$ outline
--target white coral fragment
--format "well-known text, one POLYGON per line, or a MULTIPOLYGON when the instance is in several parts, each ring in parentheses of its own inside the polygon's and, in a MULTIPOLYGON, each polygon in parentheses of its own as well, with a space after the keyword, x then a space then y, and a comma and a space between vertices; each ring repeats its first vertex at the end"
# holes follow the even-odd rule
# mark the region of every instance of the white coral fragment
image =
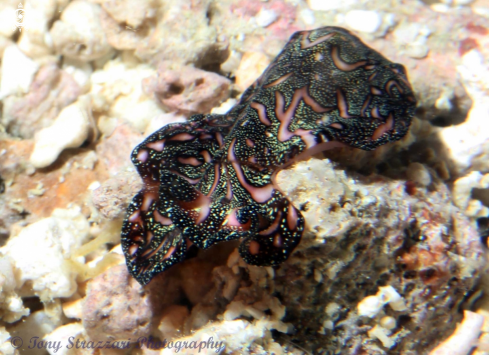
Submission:
MULTIPOLYGON (((121 119, 129 123, 140 132, 144 132, 152 120, 156 117, 161 116, 164 112, 155 101, 149 98, 143 91, 141 84, 143 79, 157 74, 150 66, 143 64, 132 66, 118 59, 115 59, 110 61, 101 69, 94 72, 91 76, 91 95, 93 111, 107 113, 108 117, 121 119)), ((151 133, 155 130, 161 128, 161 124, 159 127, 154 127, 151 133)))
POLYGON ((259 13, 255 16, 255 20, 258 26, 263 27, 267 27, 277 20, 278 16, 278 15, 275 11, 271 10, 267 10, 263 8, 262 8, 259 13))
POLYGON ((467 216, 474 217, 483 217, 489 214, 489 208, 482 205, 480 201, 472 198, 472 189, 476 188, 483 189, 489 189, 489 174, 482 175, 479 171, 473 171, 466 175, 456 180, 453 189, 453 196, 454 204, 462 210, 467 216))
POLYGON ((384 304, 377 295, 373 296, 369 296, 364 298, 357 306, 359 315, 364 316, 371 317, 375 317, 380 310, 381 310, 384 305, 384 304))
POLYGON ((396 311, 401 311, 406 309, 406 306, 404 300, 395 289, 391 286, 387 286, 383 287, 379 287, 379 290, 376 295, 372 296, 366 296, 357 306, 359 316, 365 316, 373 318, 380 312, 384 305, 389 304, 392 309, 396 311))
POLYGON ((57 297, 70 297, 76 291, 77 287, 75 280, 78 272, 71 265, 73 253, 80 247, 88 235, 89 229, 88 221, 81 213, 79 208, 75 207, 69 210, 56 209, 51 216, 23 228, 17 236, 11 237, 6 245, 0 249, 1 254, 7 255, 11 258, 15 273, 18 277, 20 283, 19 287, 26 285, 22 290, 25 296, 39 296, 43 301, 57 297))
POLYGON ((400 25, 394 32, 394 38, 397 44, 406 55, 413 58, 420 59, 426 57, 429 51, 429 48, 427 44, 427 39, 431 32, 426 26, 419 23, 409 23, 411 24, 400 25))
POLYGON ((464 311, 464 318, 462 322, 451 336, 441 344, 431 351, 429 355, 465 355, 469 353, 480 333, 484 322, 484 318, 482 315, 468 311, 464 311))
POLYGON ((77 147, 81 146, 88 136, 91 122, 88 104, 88 99, 85 97, 80 97, 78 101, 64 108, 60 113, 52 125, 36 133, 35 138, 35 145, 32 153, 30 157, 30 161, 33 166, 37 168, 41 168, 46 167, 53 163, 64 149, 77 147))
POLYGON ((380 27, 382 23, 382 18, 379 13, 375 11, 361 10, 352 10, 347 13, 345 17, 345 21, 348 26, 354 30, 366 33, 375 33, 380 27))
MULTIPOLYGON (((48 334, 44 336, 43 340, 47 342, 51 342, 53 344, 52 348, 47 349, 50 355, 66 355, 78 353, 74 351, 72 343, 75 342, 74 339, 78 339, 80 343, 87 338, 82 322, 77 323, 71 323, 57 328, 48 334)), ((87 353, 82 351, 82 354, 87 353)))
POLYGON ((19 295, 14 291, 17 285, 9 258, 0 258, 0 316, 3 321, 10 323, 18 321, 21 317, 29 314, 29 309, 25 308, 19 295))
POLYGON ((234 301, 229 304, 228 305, 225 312, 224 313, 224 320, 229 321, 233 320, 241 316, 244 312, 245 308, 244 304, 240 301, 234 301))
POLYGON ((52 45, 48 30, 49 23, 57 11, 57 7, 56 0, 38 0, 25 3, 24 12, 28 16, 23 20, 25 21, 24 26, 25 30, 21 31, 21 35, 18 44, 20 49, 25 53, 32 58, 39 58, 51 54, 52 45))
POLYGON ((101 58, 110 53, 112 49, 107 40, 101 25, 100 16, 102 11, 99 5, 88 2, 80 1, 72 1, 61 14, 61 19, 55 22, 51 30, 52 40, 57 53, 64 55, 70 58, 78 59, 84 61, 89 61, 101 58))
MULTIPOLYGON (((483 157, 487 152, 487 143, 489 140, 489 122, 487 118, 489 111, 489 99, 487 95, 489 88, 489 67, 488 62, 480 51, 476 49, 473 49, 463 55, 461 65, 457 66, 457 71, 460 76, 463 85, 473 102, 473 105, 466 119, 462 124, 446 127, 440 131, 439 136, 441 140, 447 148, 452 158, 462 171, 471 166, 472 160, 478 157, 483 157)), ((485 169, 487 164, 482 164, 485 169)))
POLYGON ((2 59, 0 90, 0 99, 13 94, 23 93, 27 93, 34 78, 35 73, 39 70, 39 65, 28 57, 14 44, 12 44, 5 49, 2 59))
POLYGON ((388 331, 384 328, 381 326, 375 325, 368 333, 370 337, 373 337, 379 339, 382 343, 383 347, 390 348, 395 345, 395 341, 388 336, 388 331))
POLYGON ((10 342, 11 337, 9 333, 6 329, 5 327, 0 327, 0 353, 3 355, 14 355, 19 353, 16 350, 12 345, 11 340, 10 342))

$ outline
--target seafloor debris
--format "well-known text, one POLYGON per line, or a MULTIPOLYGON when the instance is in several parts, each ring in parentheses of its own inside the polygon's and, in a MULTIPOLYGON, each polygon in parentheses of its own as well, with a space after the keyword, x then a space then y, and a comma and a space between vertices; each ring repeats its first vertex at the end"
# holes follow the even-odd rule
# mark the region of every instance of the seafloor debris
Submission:
POLYGON ((170 63, 163 63, 159 65, 157 75, 147 78, 143 82, 143 88, 148 95, 153 96, 156 101, 161 103, 171 111, 176 111, 180 113, 188 115, 199 112, 207 112, 229 97, 229 88, 231 84, 229 80, 219 75, 192 67, 186 66, 171 65, 170 63))
POLYGON ((68 4, 62 13, 60 19, 55 21, 50 31, 52 39, 52 44, 56 52, 67 57, 84 61, 89 61, 101 58, 113 52, 113 48, 109 45, 105 34, 101 28, 101 7, 90 2, 80 1, 75 1, 68 4))
MULTIPOLYGON (((39 0, 23 2, 26 23, 21 32, 12 29, 18 2, 3 1, 0 7, 0 174, 6 186, 0 198, 0 353, 36 355, 43 349, 28 349, 30 338, 63 343, 57 354, 72 355, 82 350, 67 348, 69 338, 87 342, 103 338, 116 347, 129 343, 129 350, 83 348, 84 355, 115 353, 170 354, 177 349, 161 349, 162 340, 224 343, 222 354, 304 354, 308 353, 425 354, 455 334, 459 346, 477 345, 474 355, 489 355, 489 280, 485 273, 489 196, 489 139, 487 133, 489 105, 489 7, 486 0, 450 0, 412 2, 341 0, 178 0, 66 1, 39 0), (216 244, 157 276, 144 289, 127 273, 120 245, 121 214, 140 183, 129 158, 132 148, 164 124, 186 121, 176 106, 187 104, 195 112, 223 114, 239 100, 249 80, 254 80, 280 51, 293 32, 338 25, 355 31, 367 45, 391 60, 405 65, 419 105, 408 134, 400 141, 382 146, 371 152, 343 148, 284 169, 276 176, 279 188, 307 220, 303 238, 291 257, 278 267, 255 267, 244 263, 234 242, 216 244), (63 149, 49 166, 35 169, 30 161, 36 133, 52 125, 63 109, 76 102, 85 94, 91 114, 90 135, 79 147, 63 149), (168 106, 142 82, 157 80, 160 72, 164 78, 156 88, 171 96, 176 90, 165 91, 165 84, 178 84, 185 76, 208 77, 203 87, 190 80, 168 106), (463 318, 460 309, 471 309, 485 318, 480 339, 473 343, 478 331, 455 332, 463 318), (135 324, 145 343, 133 337, 116 340, 135 324), (402 307, 393 308, 388 295, 399 295, 402 307), (181 71, 175 76, 157 70, 161 67, 181 71), (372 316, 360 315, 365 299, 372 316), (22 337, 24 345, 14 350, 15 337, 22 337), (216 82, 227 85, 213 92, 216 82), (219 112, 212 109, 228 99, 219 112)), ((217 347, 199 352, 215 355, 217 347)), ((181 349, 179 353, 191 354, 194 349, 181 349)), ((73 136, 69 126, 63 135, 73 136)))
POLYGON ((89 98, 85 96, 80 96, 76 102, 64 108, 50 126, 42 129, 36 133, 34 138, 35 142, 34 148, 30 160, 31 164, 37 168, 43 168, 53 163, 64 149, 69 148, 75 148, 81 146, 87 139, 89 135, 91 123, 93 122, 89 108, 89 98))

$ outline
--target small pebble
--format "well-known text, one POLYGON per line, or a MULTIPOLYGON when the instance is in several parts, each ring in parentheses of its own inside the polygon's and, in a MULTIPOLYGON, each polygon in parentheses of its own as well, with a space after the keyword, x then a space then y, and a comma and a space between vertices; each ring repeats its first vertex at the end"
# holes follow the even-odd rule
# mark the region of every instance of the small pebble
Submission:
POLYGON ((309 9, 304 9, 299 12, 299 18, 307 25, 312 25, 315 23, 315 19, 314 12, 309 9))
POLYGON ((427 37, 431 34, 431 30, 427 26, 416 23, 412 23, 399 26, 393 33, 396 44, 400 47, 401 50, 404 50, 407 55, 413 58, 420 59, 426 57, 429 51, 429 48, 427 44, 427 37))
POLYGON ((247 89, 261 74, 267 67, 270 63, 269 58, 265 54, 258 52, 246 52, 243 56, 237 71, 236 74, 236 85, 243 91, 247 89))
POLYGON ((219 107, 216 107, 211 110, 211 114, 224 114, 226 113, 232 108, 236 105, 237 101, 236 99, 231 98, 226 101, 222 103, 219 107))
POLYGON ((27 93, 33 80, 35 74, 39 68, 39 65, 28 57, 22 52, 19 49, 16 45, 9 45, 3 53, 1 71, 0 94, 0 99, 12 94, 23 93, 27 93))
POLYGON ((259 13, 255 16, 255 20, 258 26, 263 27, 267 27, 277 20, 278 16, 276 12, 272 10, 267 10, 263 8, 262 8, 259 13))
POLYGON ((101 185, 102 184, 98 181, 95 181, 93 182, 89 185, 87 189, 92 191, 98 189, 101 185))
POLYGON ((37 132, 35 136, 35 145, 32 153, 30 157, 30 163, 36 168, 43 168, 48 166, 54 162, 62 151, 67 148, 73 148, 81 146, 88 136, 90 125, 90 119, 88 109, 88 97, 80 97, 78 101, 64 108, 60 113, 52 125, 37 132))
POLYGON ((396 319, 390 316, 386 316, 382 318, 381 317, 380 324, 382 327, 387 329, 390 330, 391 330, 397 327, 396 319))
POLYGON ((345 19, 346 24, 351 28, 357 31, 368 33, 372 33, 376 32, 379 28, 382 22, 382 18, 376 11, 360 10, 351 10, 346 14, 345 19))
POLYGON ((252 306, 246 306, 245 309, 246 312, 256 319, 262 319, 266 317, 265 313, 257 309, 252 306))
POLYGON ((382 308, 384 304, 377 296, 369 296, 365 298, 357 305, 358 313, 361 316, 374 317, 382 308))
POLYGON ((325 320, 323 323, 323 327, 330 330, 334 329, 334 323, 330 320, 325 320))
POLYGON ((372 329, 368 331, 369 336, 372 338, 376 338, 380 340, 383 346, 387 348, 390 348, 395 345, 395 343, 388 335, 388 331, 382 327, 380 327, 376 325, 372 329))
POLYGON ((333 303, 329 303, 325 308, 325 311, 328 315, 331 318, 335 317, 338 313, 338 312, 341 308, 341 306, 336 303, 332 302, 333 303))
POLYGON ((321 272, 319 271, 321 270, 315 269, 314 272, 314 280, 319 283, 322 282, 323 278, 323 276, 321 272))
POLYGON ((421 186, 425 187, 431 184, 431 176, 429 172, 424 166, 423 164, 417 163, 411 163, 408 167, 407 171, 407 175, 408 179, 412 181, 421 186))
POLYGON ((230 73, 234 74, 238 68, 241 60, 241 55, 239 52, 232 50, 229 56, 224 63, 221 64, 220 67, 221 70, 226 73, 230 73))
POLYGON ((406 51, 407 55, 412 58, 419 59, 425 58, 428 54, 429 50, 429 48, 426 44, 422 43, 415 42, 410 45, 406 51))
POLYGON ((241 316, 245 308, 244 304, 240 301, 234 301, 230 303, 229 303, 223 315, 224 320, 229 321, 233 320, 241 316))

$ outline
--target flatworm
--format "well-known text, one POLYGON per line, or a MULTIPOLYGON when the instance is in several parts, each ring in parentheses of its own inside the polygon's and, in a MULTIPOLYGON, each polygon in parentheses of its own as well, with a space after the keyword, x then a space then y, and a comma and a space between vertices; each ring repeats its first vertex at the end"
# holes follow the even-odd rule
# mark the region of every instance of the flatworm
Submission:
POLYGON ((205 249, 218 242, 241 239, 239 253, 248 264, 263 266, 278 265, 287 259, 299 242, 304 229, 304 219, 300 212, 279 190, 274 182, 275 174, 291 162, 322 150, 345 146, 369 150, 403 137, 407 132, 415 109, 416 101, 403 66, 391 62, 365 45, 354 35, 342 28, 326 27, 295 33, 282 51, 253 85, 244 92, 239 102, 226 114, 200 114, 190 117, 188 122, 167 125, 151 135, 132 152, 131 158, 145 185, 130 203, 122 230, 122 246, 130 274, 145 285, 157 274, 183 260, 190 245, 205 249))

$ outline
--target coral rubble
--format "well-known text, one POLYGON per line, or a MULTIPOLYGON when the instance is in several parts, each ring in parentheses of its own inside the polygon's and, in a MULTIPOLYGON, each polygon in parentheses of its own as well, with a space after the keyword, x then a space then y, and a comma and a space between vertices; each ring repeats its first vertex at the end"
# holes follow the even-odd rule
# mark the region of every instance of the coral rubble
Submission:
MULTIPOLYGON (((0 176, 0 352, 4 354, 174 354, 183 343, 202 346, 200 353, 249 354, 436 354, 448 347, 459 354, 489 354, 489 281, 486 275, 487 228, 489 217, 489 138, 487 126, 489 107, 489 8, 485 0, 423 1, 406 3, 401 1, 239 0, 52 1, 24 2, 25 24, 20 33, 14 22, 18 4, 0 0, 0 176), (297 163, 280 172, 276 180, 282 192, 298 207, 306 220, 303 239, 289 259, 278 267, 252 267, 242 260, 234 242, 218 244, 163 272, 144 288, 128 275, 120 245, 122 214, 141 183, 129 159, 132 149, 161 125, 184 121, 193 113, 225 112, 279 52, 293 32, 327 26, 344 26, 385 57, 406 66, 419 105, 408 135, 400 141, 368 152, 344 148, 297 163), (100 340, 120 349, 90 349, 86 345, 100 340), (38 348, 29 348, 36 336, 38 348), (85 348, 68 347, 74 341, 85 348)), ((180 349, 179 353, 199 353, 196 347, 180 349)))

